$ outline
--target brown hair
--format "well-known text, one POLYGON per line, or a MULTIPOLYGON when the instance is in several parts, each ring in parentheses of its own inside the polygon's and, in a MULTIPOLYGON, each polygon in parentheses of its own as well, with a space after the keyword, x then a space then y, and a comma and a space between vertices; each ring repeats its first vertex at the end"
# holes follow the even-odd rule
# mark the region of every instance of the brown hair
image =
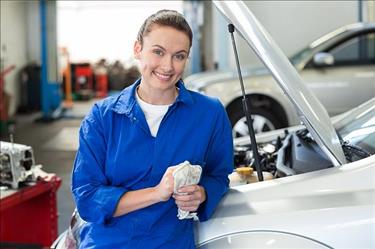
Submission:
POLYGON ((154 24, 157 25, 171 27, 183 32, 189 37, 190 47, 192 46, 192 40, 193 36, 192 31, 189 25, 183 15, 176 11, 172 10, 161 10, 150 16, 145 20, 140 29, 137 36, 137 40, 143 45, 143 37, 147 35, 151 31, 154 24))

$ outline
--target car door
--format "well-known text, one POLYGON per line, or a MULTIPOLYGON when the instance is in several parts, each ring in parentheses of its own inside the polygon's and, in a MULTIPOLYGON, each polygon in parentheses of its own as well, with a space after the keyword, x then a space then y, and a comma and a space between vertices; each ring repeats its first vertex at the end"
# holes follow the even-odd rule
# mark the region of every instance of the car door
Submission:
POLYGON ((327 109, 330 115, 334 115, 343 112, 356 106, 375 96, 375 31, 356 36, 337 43, 332 47, 323 52, 328 52, 334 57, 334 64, 330 66, 314 66, 313 58, 307 65, 301 74, 305 81, 327 109))

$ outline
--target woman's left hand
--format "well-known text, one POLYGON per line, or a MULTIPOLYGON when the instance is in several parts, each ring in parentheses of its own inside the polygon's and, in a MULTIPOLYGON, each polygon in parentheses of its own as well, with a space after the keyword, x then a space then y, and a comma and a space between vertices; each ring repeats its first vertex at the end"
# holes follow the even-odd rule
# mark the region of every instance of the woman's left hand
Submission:
POLYGON ((179 208, 184 211, 188 211, 193 212, 197 210, 200 204, 204 202, 206 199, 206 194, 205 190, 202 186, 196 185, 190 185, 188 186, 184 186, 178 189, 179 194, 173 194, 173 198, 175 199, 175 202, 178 207, 179 208))

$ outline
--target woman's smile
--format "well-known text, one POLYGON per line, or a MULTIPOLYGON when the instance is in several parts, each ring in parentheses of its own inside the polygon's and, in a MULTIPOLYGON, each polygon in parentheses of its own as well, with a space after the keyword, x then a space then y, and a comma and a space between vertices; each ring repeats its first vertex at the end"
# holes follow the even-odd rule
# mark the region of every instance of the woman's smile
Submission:
POLYGON ((173 74, 167 74, 159 73, 155 71, 153 71, 153 74, 161 81, 168 81, 172 78, 173 74))

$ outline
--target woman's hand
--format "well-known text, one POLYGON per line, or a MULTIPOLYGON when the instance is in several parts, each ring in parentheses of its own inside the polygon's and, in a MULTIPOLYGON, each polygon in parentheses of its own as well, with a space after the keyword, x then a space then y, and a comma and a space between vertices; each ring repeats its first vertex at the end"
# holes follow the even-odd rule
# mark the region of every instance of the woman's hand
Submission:
POLYGON ((174 194, 173 197, 176 201, 175 200, 176 204, 180 210, 193 212, 197 210, 200 204, 204 202, 206 199, 206 194, 205 190, 202 186, 196 185, 190 185, 188 186, 184 186, 178 189, 179 194, 174 194))
POLYGON ((174 182, 173 171, 174 171, 176 167, 174 166, 167 168, 159 184, 155 187, 155 191, 158 197, 159 201, 165 201, 169 200, 169 199, 173 193, 174 189, 174 182))

